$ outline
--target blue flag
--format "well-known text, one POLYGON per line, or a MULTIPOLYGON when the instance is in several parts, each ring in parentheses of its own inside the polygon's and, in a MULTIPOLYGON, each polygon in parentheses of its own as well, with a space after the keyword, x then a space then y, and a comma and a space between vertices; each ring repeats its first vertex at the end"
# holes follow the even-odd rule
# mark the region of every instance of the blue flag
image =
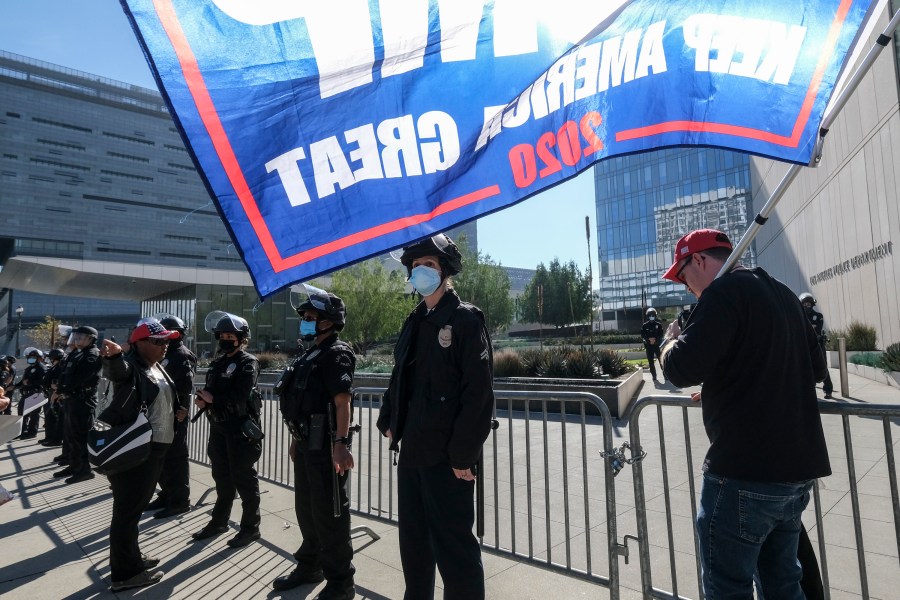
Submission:
POLYGON ((512 205, 608 157, 668 146, 716 146, 808 165, 823 112, 846 59, 874 0, 730 0, 679 2, 668 0, 492 0, 122 0, 167 103, 262 297, 298 281, 304 281, 512 205))

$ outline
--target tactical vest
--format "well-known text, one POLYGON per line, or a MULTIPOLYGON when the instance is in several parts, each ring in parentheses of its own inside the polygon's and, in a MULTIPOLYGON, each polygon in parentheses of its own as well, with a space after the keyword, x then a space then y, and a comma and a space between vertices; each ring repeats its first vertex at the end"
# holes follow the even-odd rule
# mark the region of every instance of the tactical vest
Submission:
POLYGON ((323 414, 330 410, 333 401, 321 377, 313 375, 320 370, 319 365, 320 361, 335 350, 344 350, 352 352, 351 346, 340 340, 335 340, 331 345, 324 349, 315 348, 294 361, 283 373, 275 385, 274 391, 279 397, 281 411, 285 420, 292 423, 301 423, 312 414, 323 414))

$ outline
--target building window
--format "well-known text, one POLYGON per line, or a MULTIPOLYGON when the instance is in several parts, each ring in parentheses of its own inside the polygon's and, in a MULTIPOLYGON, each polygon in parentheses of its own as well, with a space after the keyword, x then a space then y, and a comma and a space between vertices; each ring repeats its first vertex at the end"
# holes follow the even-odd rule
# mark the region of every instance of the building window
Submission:
POLYGON ((62 122, 36 117, 32 117, 32 121, 38 123, 56 127, 65 129, 87 133, 92 133, 92 129, 78 126, 62 122))
POLYGON ((145 163, 149 163, 149 159, 147 158, 130 155, 109 151, 107 153, 108 156, 125 160, 136 162, 145 163))
POLYGON ((116 139, 128 141, 145 145, 155 146, 155 142, 150 140, 142 139, 135 137, 119 134, 111 132, 103 131, 102 133, 104 136, 116 139))
MULTIPOLYGON (((83 244, 79 242, 52 241, 39 239, 16 239, 14 245, 16 255, 23 255, 76 258, 83 258, 83 244)), ((69 211, 59 211, 62 212, 71 212, 69 211)))

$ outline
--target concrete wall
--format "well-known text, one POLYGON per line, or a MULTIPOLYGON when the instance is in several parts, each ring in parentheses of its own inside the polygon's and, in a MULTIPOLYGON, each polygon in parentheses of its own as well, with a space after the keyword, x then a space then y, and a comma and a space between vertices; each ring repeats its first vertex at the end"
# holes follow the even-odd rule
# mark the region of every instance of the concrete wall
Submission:
MULTIPOLYGON (((758 235, 756 243, 759 265, 800 293, 808 290, 814 295, 826 320, 826 328, 844 328, 854 319, 877 328, 879 348, 900 341, 900 222, 900 205, 897 187, 900 183, 900 114, 898 110, 898 81, 893 44, 889 44, 838 117, 826 139, 824 156, 819 168, 804 168, 758 235)), ((754 210, 759 211, 788 169, 787 164, 755 158, 751 162, 754 210)), ((875 29, 877 35, 887 23, 887 16, 882 14, 875 29)))

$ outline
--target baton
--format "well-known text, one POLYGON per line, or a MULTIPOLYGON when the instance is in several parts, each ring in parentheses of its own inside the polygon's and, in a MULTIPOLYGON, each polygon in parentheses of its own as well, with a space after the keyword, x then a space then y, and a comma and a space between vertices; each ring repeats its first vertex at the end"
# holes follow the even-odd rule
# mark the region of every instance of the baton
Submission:
POLYGON ((207 410, 209 405, 205 405, 197 411, 192 417, 190 420, 190 423, 195 423, 206 410, 207 410))

